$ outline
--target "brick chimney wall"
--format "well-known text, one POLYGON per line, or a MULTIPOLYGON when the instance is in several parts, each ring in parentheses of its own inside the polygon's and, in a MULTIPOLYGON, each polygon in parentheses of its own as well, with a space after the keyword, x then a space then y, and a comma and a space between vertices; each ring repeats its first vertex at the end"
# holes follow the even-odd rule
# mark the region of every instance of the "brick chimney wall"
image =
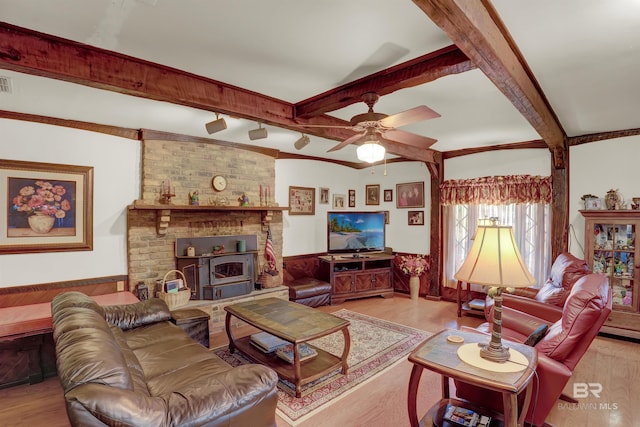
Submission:
MULTIPOLYGON (((171 180, 172 193, 177 194, 172 200, 172 205, 189 205, 189 194, 198 191, 200 206, 222 204, 239 207, 239 199, 243 193, 249 197, 250 205, 260 206, 260 183, 266 193, 267 186, 271 187, 272 203, 275 187, 275 158, 255 151, 207 142, 193 142, 158 140, 144 140, 142 146, 142 203, 153 205, 159 204, 161 188, 171 180), (212 189, 211 180, 214 175, 224 175, 227 179, 227 189, 219 193, 212 189)), ((156 279, 162 279, 165 273, 175 268, 175 242, 177 238, 241 234, 256 234, 258 238, 259 264, 264 264, 263 254, 267 230, 260 211, 236 211, 188 211, 172 210, 166 235, 159 235, 156 230, 156 210, 128 209, 128 270, 130 287, 133 292, 137 283, 142 281, 149 286, 150 293, 154 291, 156 279)), ((270 225, 279 268, 282 272, 282 212, 274 211, 270 225)))

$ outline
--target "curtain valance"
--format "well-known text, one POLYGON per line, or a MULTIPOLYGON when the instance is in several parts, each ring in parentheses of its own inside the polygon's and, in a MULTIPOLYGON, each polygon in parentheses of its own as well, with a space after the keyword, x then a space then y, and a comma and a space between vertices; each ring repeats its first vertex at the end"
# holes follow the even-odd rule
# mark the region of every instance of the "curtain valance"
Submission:
POLYGON ((524 175, 511 175, 509 176, 497 176, 483 177, 471 179, 449 180, 443 182, 440 187, 441 193, 441 204, 445 205, 466 204, 494 204, 492 205, 532 203, 550 204, 552 195, 552 181, 551 177, 524 175))

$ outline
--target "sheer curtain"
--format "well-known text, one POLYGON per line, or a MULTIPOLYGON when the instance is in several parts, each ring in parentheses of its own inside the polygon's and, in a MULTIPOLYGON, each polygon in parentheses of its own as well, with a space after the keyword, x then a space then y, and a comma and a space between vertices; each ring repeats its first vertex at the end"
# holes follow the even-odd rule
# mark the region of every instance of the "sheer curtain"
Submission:
POLYGON ((537 280, 537 287, 542 286, 548 277, 551 263, 550 224, 551 178, 538 176, 518 175, 516 176, 486 177, 474 179, 456 180, 445 181, 441 186, 441 203, 443 207, 443 273, 443 286, 455 287, 457 282, 453 276, 463 262, 471 246, 479 219, 497 217, 501 225, 511 225, 522 257, 530 271, 537 280))

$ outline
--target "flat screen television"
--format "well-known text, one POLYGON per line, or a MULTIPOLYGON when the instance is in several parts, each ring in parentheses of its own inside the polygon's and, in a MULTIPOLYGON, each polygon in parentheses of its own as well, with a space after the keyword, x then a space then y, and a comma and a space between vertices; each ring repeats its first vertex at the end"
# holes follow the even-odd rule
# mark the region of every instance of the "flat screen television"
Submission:
POLYGON ((328 212, 327 229, 327 243, 328 253, 345 253, 382 252, 385 248, 385 217, 384 212, 367 212, 337 211, 335 212, 328 212))

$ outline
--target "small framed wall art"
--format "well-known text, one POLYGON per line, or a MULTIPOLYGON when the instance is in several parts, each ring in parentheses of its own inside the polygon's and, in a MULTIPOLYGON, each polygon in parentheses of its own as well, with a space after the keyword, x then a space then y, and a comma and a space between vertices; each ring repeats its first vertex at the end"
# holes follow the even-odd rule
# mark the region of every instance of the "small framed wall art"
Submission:
POLYGON ((315 215, 315 188, 289 186, 289 215, 315 215))
POLYGON ((319 190, 319 204, 328 204, 329 202, 329 193, 330 189, 328 188, 320 187, 319 190))
POLYGON ((346 196, 343 194, 334 194, 333 197, 333 208, 336 209, 345 209, 346 203, 346 196))
POLYGON ((379 205, 380 203, 380 185, 366 185, 365 189, 366 199, 365 204, 368 205, 379 205))
POLYGON ((392 202, 393 200, 393 190, 391 189, 385 189, 384 192, 384 202, 392 202))
POLYGON ((356 206, 356 194, 355 190, 351 189, 349 190, 348 191, 348 206, 351 208, 356 206))
POLYGON ((408 225, 424 225, 424 211, 408 211, 408 225))

